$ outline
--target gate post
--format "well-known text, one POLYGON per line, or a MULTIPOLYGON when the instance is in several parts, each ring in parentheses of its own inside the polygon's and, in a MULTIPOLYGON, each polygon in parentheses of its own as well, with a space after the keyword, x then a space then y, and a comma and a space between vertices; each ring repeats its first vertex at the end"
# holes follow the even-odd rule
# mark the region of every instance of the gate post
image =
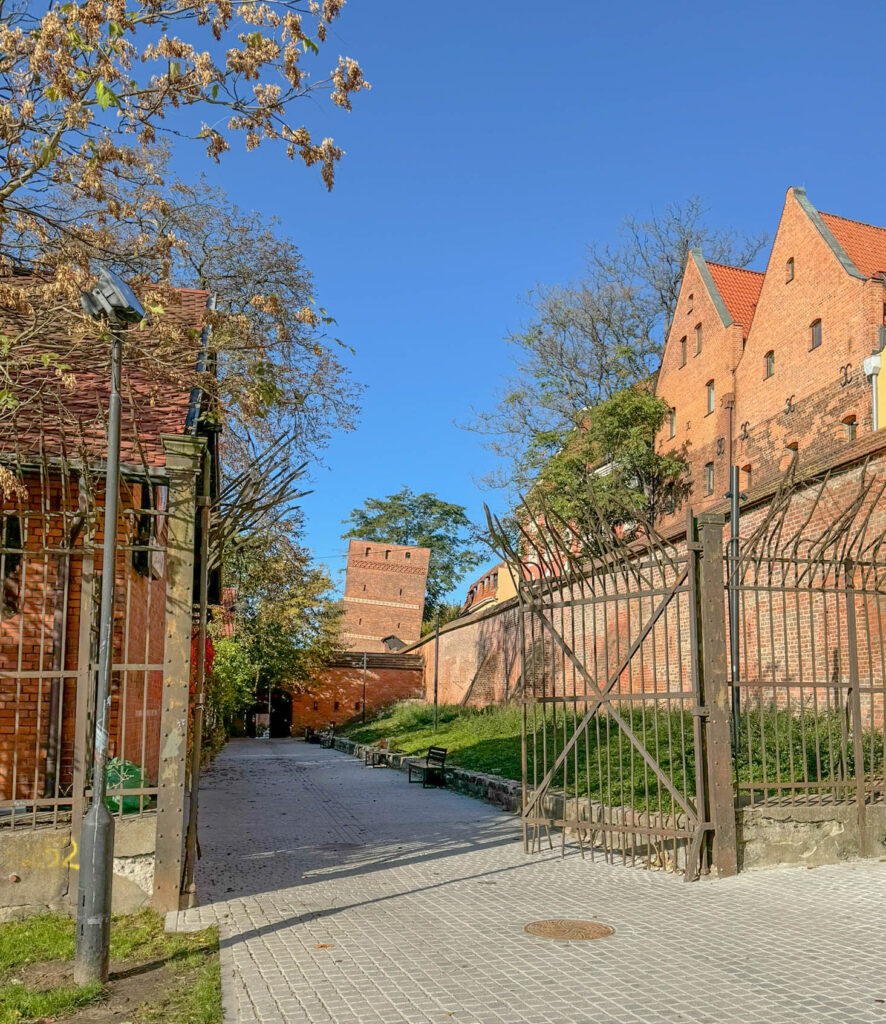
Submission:
POLYGON ((712 513, 698 515, 699 538, 701 546, 699 587, 701 662, 701 689, 706 716, 703 720, 705 740, 704 766, 698 765, 696 770, 706 770, 708 782, 709 819, 713 827, 712 868, 719 877, 735 875, 738 869, 735 808, 732 773, 732 755, 730 721, 730 699, 728 683, 725 605, 725 583, 723 549, 724 515, 712 513))
POLYGON ((205 446, 203 437, 183 435, 162 435, 169 481, 166 569, 166 622, 159 754, 157 822, 153 892, 153 908, 161 913, 180 909, 184 840, 190 668, 195 553, 196 479, 205 446))

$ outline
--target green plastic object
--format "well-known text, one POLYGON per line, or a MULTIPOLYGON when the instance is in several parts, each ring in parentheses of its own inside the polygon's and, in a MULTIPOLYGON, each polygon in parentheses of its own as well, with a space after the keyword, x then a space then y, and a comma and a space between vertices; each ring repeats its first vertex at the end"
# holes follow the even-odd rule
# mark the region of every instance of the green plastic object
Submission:
MULTIPOLYGON (((106 769, 106 783, 108 791, 131 788, 141 788, 145 785, 144 776, 140 767, 134 763, 120 758, 114 758, 108 761, 106 769)), ((106 796, 106 804, 109 810, 115 813, 120 813, 120 804, 122 799, 122 814, 137 813, 141 808, 141 798, 138 794, 130 796, 114 794, 106 796)))

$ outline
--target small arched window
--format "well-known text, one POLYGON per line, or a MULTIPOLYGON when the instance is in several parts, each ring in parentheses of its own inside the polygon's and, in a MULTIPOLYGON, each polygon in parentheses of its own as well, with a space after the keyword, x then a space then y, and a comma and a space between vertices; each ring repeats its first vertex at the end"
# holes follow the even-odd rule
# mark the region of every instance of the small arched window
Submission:
POLYGON ((792 257, 787 260, 786 267, 786 283, 790 283, 794 279, 795 265, 794 258, 792 257))
POLYGON ((844 428, 845 439, 849 441, 855 440, 857 436, 857 417, 853 414, 844 417, 842 421, 844 428))
POLYGON ((700 354, 702 350, 702 325, 700 323, 695 326, 696 355, 700 354))
POLYGON ((764 358, 765 362, 765 380, 773 376, 775 368, 774 351, 771 350, 766 353, 764 358))
POLYGON ((694 297, 691 292, 688 296, 688 300, 687 313, 692 313, 694 306, 694 297))
POLYGON ((680 341, 680 367, 685 366, 687 361, 687 338, 684 336, 680 341))
POLYGON ((714 462, 708 462, 705 466, 704 471, 705 475, 704 477, 706 494, 711 495, 714 491, 714 462))
POLYGON ((406 560, 410 560, 411 558, 411 552, 407 551, 406 553, 405 551, 405 558, 406 560))
POLYGON ((821 346, 822 340, 822 325, 820 319, 815 319, 810 326, 810 349, 815 349, 821 346))
POLYGON ((671 407, 669 411, 669 437, 674 439, 676 431, 676 407, 671 407))
POLYGON ((715 407, 715 393, 714 380, 709 380, 706 385, 706 402, 707 414, 713 414, 715 407))
POLYGON ((748 464, 741 468, 741 481, 740 485, 743 490, 749 490, 752 482, 752 466, 748 464))

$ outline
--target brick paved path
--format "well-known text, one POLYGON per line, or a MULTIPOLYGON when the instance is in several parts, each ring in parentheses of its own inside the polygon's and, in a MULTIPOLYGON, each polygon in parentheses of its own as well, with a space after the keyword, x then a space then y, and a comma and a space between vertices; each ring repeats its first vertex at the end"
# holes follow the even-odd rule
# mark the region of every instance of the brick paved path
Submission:
POLYGON ((810 871, 798 869, 688 884, 667 874, 582 862, 577 855, 525 858, 513 818, 468 798, 407 784, 403 773, 366 767, 351 757, 293 740, 230 742, 205 779, 202 797, 200 891, 205 905, 182 916, 184 925, 219 920, 226 1022, 285 1021, 300 1024, 598 1024, 737 1024, 886 1023, 886 863, 868 862, 810 871), (610 939, 562 944, 531 937, 522 931, 526 922, 550 917, 595 918, 617 929, 610 939))

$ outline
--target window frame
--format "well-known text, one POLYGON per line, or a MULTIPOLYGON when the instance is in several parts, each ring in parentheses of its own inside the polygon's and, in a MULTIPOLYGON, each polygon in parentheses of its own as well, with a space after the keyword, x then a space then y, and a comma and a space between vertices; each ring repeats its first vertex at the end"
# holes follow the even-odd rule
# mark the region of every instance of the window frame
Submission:
POLYGON ((786 283, 791 283, 795 278, 795 261, 794 257, 790 257, 786 262, 786 283))
POLYGON ((669 423, 669 439, 675 438, 676 432, 676 407, 670 407, 668 419, 669 423))
POLYGON ((822 346, 823 339, 822 322, 821 318, 817 318, 809 324, 810 340, 810 352, 822 346))
POLYGON ((775 363, 774 350, 769 350, 764 356, 764 364, 765 368, 764 375, 764 381, 774 376, 775 370, 775 363))
POLYGON ((714 379, 710 379, 705 385, 706 391, 706 416, 714 414, 716 402, 714 379))
POLYGON ((695 356, 699 355, 702 351, 703 333, 702 323, 700 321, 695 327, 695 337, 696 343, 695 356))
POLYGON ((714 462, 709 462, 704 465, 705 481, 705 489, 706 495, 713 495, 714 491, 714 462))

